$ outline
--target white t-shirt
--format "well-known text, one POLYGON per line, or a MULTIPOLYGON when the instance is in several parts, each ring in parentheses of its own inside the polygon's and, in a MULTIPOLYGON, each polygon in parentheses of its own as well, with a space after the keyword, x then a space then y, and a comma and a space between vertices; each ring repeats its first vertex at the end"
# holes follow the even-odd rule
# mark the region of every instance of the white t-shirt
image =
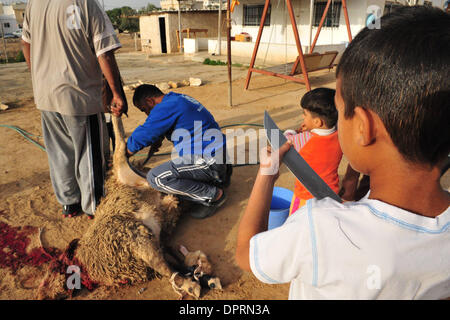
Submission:
POLYGON ((50 111, 72 116, 84 116, 96 114, 103 111, 102 96, 102 72, 97 58, 104 53, 118 49, 121 45, 107 15, 96 0, 28 0, 24 18, 22 39, 30 45, 31 72, 35 102, 39 110, 50 111))
POLYGON ((328 198, 318 201, 314 199, 308 200, 307 204, 289 217, 281 227, 255 235, 250 242, 250 260, 251 270, 260 281, 271 284, 291 282, 289 299, 440 299, 450 297, 450 207, 436 218, 424 217, 376 200, 371 200, 366 197, 357 202, 338 203, 328 198))

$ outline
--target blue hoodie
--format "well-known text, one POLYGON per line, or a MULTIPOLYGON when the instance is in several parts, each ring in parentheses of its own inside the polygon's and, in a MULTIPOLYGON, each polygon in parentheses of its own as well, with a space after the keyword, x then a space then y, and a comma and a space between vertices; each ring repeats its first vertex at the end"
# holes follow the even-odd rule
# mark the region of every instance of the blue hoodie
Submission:
POLYGON ((196 100, 186 95, 170 92, 164 96, 161 102, 152 109, 144 124, 137 127, 127 141, 127 147, 130 152, 134 153, 158 141, 160 138, 165 137, 173 143, 175 148, 180 156, 184 154, 193 154, 205 156, 209 155, 214 156, 216 150, 220 149, 225 150, 226 142, 225 136, 221 133, 220 128, 209 111, 196 100))

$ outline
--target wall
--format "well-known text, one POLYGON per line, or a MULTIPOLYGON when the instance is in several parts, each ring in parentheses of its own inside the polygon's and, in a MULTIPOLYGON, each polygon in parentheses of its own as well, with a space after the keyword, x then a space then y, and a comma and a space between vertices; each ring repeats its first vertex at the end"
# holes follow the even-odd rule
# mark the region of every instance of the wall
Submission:
MULTIPOLYGON (((1 6, 0 7, 0 19, 1 23, 6 24, 4 23, 9 23, 10 26, 8 27, 3 26, 4 32, 5 33, 11 33, 16 31, 20 28, 16 19, 16 14, 14 9, 12 5, 6 6, 7 5, 3 5, 1 6)), ((1 32, 1 27, 0 29, 0 34, 1 32)))
MULTIPOLYGON (((167 53, 173 53, 180 52, 177 43, 178 18, 178 12, 166 12, 164 13, 154 14, 147 16, 142 16, 140 19, 140 25, 141 39, 143 50, 149 54, 153 55, 162 54, 161 49, 159 25, 158 17, 165 17, 166 29, 167 53), (146 45, 149 40, 150 42, 150 48, 146 45)), ((181 28, 184 29, 188 28, 197 29, 208 29, 208 36, 204 33, 197 33, 196 37, 202 38, 209 37, 217 37, 218 31, 218 11, 195 12, 181 12, 181 28)), ((226 38, 226 26, 223 22, 222 36, 226 38)), ((223 11, 222 19, 226 18, 223 11)), ((186 37, 185 33, 182 38, 186 37)))
MULTIPOLYGON (((264 27, 264 29, 261 41, 266 42, 282 44, 286 43, 295 45, 295 41, 291 25, 290 20, 284 0, 271 0, 271 25, 264 27)), ((310 0, 292 0, 292 4, 299 34, 301 43, 306 45, 310 45, 310 0)), ((365 26, 367 0, 348 0, 347 4, 352 35, 354 35, 365 26)), ((243 4, 264 4, 264 0, 244 0, 236 8, 232 15, 232 36, 241 32, 248 32, 252 37, 252 41, 256 41, 259 26, 243 26, 243 4)), ((319 38, 317 44, 339 44, 348 40, 348 38, 343 9, 341 8, 340 24, 339 28, 331 28, 323 27, 319 38)), ((311 37, 313 40, 318 27, 313 27, 311 37)))
POLYGON ((200 51, 204 51, 208 50, 208 45, 210 38, 190 38, 192 39, 185 38, 184 40, 183 38, 184 50, 184 54, 192 54, 196 53, 200 51))
MULTIPOLYGON (((19 30, 19 29, 15 16, 5 15, 0 15, 0 23, 2 23, 3 25, 3 29, 4 33, 11 33, 16 31, 19 30), (6 27, 4 24, 8 23, 9 23, 9 27, 6 27)), ((0 35, 1 33, 1 26, 0 28, 0 35)))
MULTIPOLYGON (((261 66, 270 66, 294 62, 298 54, 296 45, 274 44, 260 43, 256 60, 256 65, 261 66)), ((245 42, 231 41, 231 49, 233 57, 245 58, 239 61, 246 60, 246 64, 250 64, 251 59, 255 44, 254 42, 245 42)), ((338 44, 334 45, 317 45, 314 51, 316 52, 323 53, 326 51, 332 51, 336 50, 340 53, 335 62, 339 61, 340 56, 345 49, 345 44, 338 44)), ((216 52, 217 40, 211 38, 208 42, 208 52, 211 54, 216 52)), ((226 42, 222 41, 222 45, 221 48, 222 52, 226 52, 226 42)), ((303 52, 305 53, 309 52, 309 46, 302 46, 303 52)))
MULTIPOLYGON (((139 20, 140 22, 140 30, 142 50, 148 54, 156 54, 161 53, 160 31, 158 18, 167 16, 164 14, 159 15, 141 16, 139 20)), ((167 26, 167 20, 166 23, 167 26)))
MULTIPOLYGON (((258 51, 257 59, 263 59, 270 61, 269 56, 277 61, 282 60, 284 61, 286 56, 291 60, 291 55, 295 55, 297 51, 295 44, 294 34, 292 29, 288 12, 284 0, 271 0, 271 11, 270 26, 265 26, 263 32, 261 40, 261 45, 258 51)), ((310 0, 292 0, 292 4, 301 43, 304 48, 308 49, 313 40, 318 27, 313 27, 310 34, 310 0)), ((329 44, 335 48, 344 47, 348 41, 348 37, 343 10, 341 7, 340 26, 337 28, 331 28, 323 27, 317 42, 317 46, 322 46, 322 49, 317 48, 318 53, 329 44)), ((252 37, 253 47, 256 40, 259 26, 243 26, 243 4, 264 4, 264 0, 243 0, 240 5, 236 7, 232 15, 232 36, 244 32, 249 33, 252 37)), ((367 2, 366 0, 348 0, 347 4, 352 35, 354 37, 365 25, 367 2)))
MULTIPOLYGON (((191 28, 198 29, 208 29, 207 35, 204 33, 198 33, 197 37, 201 38, 212 37, 217 37, 218 33, 218 11, 210 11, 208 12, 181 12, 181 29, 191 28)), ((171 52, 178 52, 176 37, 176 30, 178 30, 178 14, 170 14, 170 35, 171 43, 170 41, 171 52)), ((226 37, 226 24, 222 22, 222 37, 226 37)), ((222 18, 224 22, 226 15, 226 11, 222 11, 222 18)), ((186 34, 183 34, 183 37, 186 37, 186 34)))
POLYGON ((178 10, 180 6, 181 10, 186 9, 191 9, 195 6, 197 1, 191 0, 185 0, 181 2, 181 5, 179 1, 175 0, 161 0, 160 3, 162 10, 178 10))
POLYGON ((3 6, 3 15, 9 15, 13 16, 15 15, 14 10, 12 5, 5 5, 7 6, 3 6))

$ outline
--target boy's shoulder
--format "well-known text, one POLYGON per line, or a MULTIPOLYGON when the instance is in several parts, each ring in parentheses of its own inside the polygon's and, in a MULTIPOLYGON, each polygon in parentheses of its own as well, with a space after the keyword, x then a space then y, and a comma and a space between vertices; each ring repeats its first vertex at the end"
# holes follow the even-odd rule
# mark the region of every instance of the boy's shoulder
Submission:
POLYGON ((390 230, 395 229, 399 232, 419 232, 423 234, 442 234, 450 231, 450 206, 437 217, 433 218, 422 216, 378 200, 369 199, 369 193, 359 201, 352 202, 338 203, 330 198, 326 198, 321 200, 313 199, 308 200, 306 204, 302 209, 309 217, 317 222, 326 224, 330 221, 340 223, 345 222, 350 226, 358 228, 370 230, 376 228, 381 232, 388 229, 390 230))

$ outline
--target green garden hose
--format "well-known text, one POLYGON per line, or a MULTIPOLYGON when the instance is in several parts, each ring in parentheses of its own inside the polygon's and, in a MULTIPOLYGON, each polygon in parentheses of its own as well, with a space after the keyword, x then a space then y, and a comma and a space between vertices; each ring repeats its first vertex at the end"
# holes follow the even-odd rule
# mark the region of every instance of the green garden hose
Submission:
POLYGON ((14 130, 20 134, 27 140, 32 143, 43 151, 45 152, 46 151, 45 148, 38 143, 29 137, 42 138, 41 136, 36 135, 29 133, 26 131, 16 126, 6 125, 0 125, 0 127, 3 127, 8 128, 14 130))

